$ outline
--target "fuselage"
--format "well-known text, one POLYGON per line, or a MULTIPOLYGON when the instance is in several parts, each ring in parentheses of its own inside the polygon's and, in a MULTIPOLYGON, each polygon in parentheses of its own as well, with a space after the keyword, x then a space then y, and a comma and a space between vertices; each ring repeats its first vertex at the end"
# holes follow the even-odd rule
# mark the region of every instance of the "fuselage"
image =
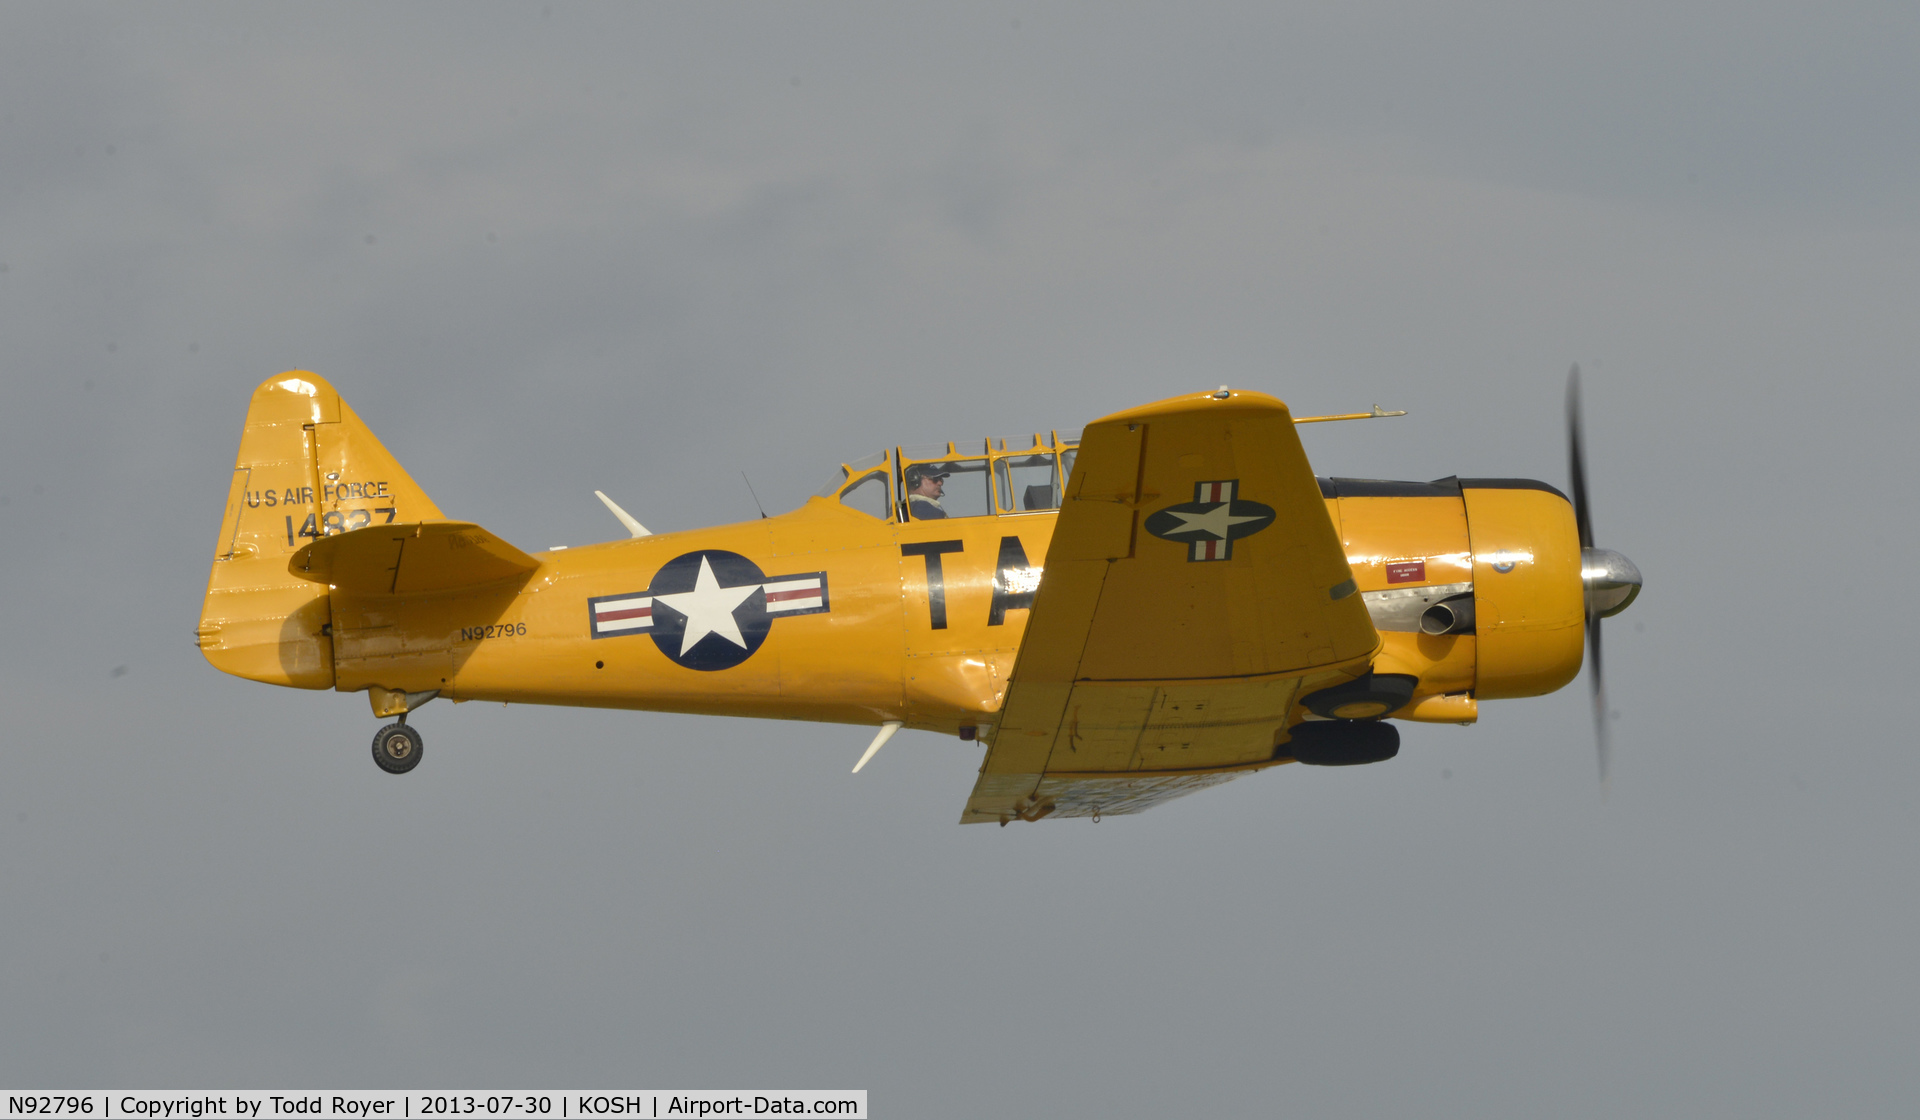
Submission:
MULTIPOLYGON (((332 595, 334 688, 436 691, 448 699, 579 705, 870 724, 890 719, 948 733, 989 728, 1004 698, 1058 514, 1042 511, 906 522, 882 521, 828 498, 815 498, 795 511, 759 520, 534 554, 542 565, 522 583, 476 592, 399 599, 332 595), (703 559, 735 629, 701 630, 702 618, 672 609, 697 584, 703 559)), ((1418 483, 1328 480, 1326 503, 1382 638, 1373 669, 1419 677, 1416 697, 1400 717, 1462 723, 1475 719, 1477 699, 1549 693, 1573 677, 1582 660, 1579 552, 1565 499, 1543 486, 1506 480, 1418 483), (1478 617, 1467 633, 1427 634, 1418 624, 1424 606, 1460 594, 1472 597, 1478 617)))
POLYGON ((518 587, 424 599, 338 598, 333 605, 336 687, 438 690, 444 698, 595 706, 860 723, 900 719, 912 726, 956 729, 989 721, 998 708, 1021 641, 1034 584, 1055 524, 1054 511, 891 524, 820 497, 791 513, 748 522, 535 554, 542 566, 518 587), (686 649, 687 624, 662 603, 604 613, 654 612, 644 628, 598 622, 595 600, 624 604, 655 598, 657 577, 677 559, 710 555, 718 584, 762 584, 732 611, 745 649, 726 633, 707 633, 686 649), (812 588, 817 577, 821 609, 785 612, 767 598, 767 586, 812 588), (764 578, 728 568, 720 553, 745 560, 764 578))
MULTIPOLYGON (((525 554, 469 523, 449 521, 325 381, 298 371, 262 383, 249 410, 197 634, 203 654, 226 673, 285 686, 369 692, 378 715, 401 714, 421 697, 590 706, 871 724, 894 721, 925 729, 989 736, 1013 675, 1079 442, 1057 432, 914 451, 897 447, 841 468, 837 481, 795 511, 747 522, 525 554), (314 549, 350 539, 367 543, 351 579, 313 569, 314 549), (407 576, 407 539, 434 529, 437 575, 407 576), (944 484, 944 505, 915 496, 944 484)), ((1366 671, 1418 682, 1395 718, 1471 723, 1479 699, 1550 693, 1575 676, 1583 658, 1582 556, 1570 503, 1550 486, 1521 479, 1445 479, 1425 484, 1322 478, 1320 493, 1380 642, 1366 671)), ((1136 510, 1114 507, 1121 546, 1138 548, 1144 519, 1181 497, 1142 495, 1136 510)))

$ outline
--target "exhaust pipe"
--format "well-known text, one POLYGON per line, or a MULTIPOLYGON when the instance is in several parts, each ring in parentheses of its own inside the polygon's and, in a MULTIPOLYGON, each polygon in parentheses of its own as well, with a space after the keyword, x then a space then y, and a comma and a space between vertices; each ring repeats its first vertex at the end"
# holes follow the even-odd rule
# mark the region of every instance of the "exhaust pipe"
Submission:
POLYGON ((1427 608, 1420 616, 1420 628, 1422 632, 1431 635, 1474 633, 1475 618, 1474 601, 1472 594, 1445 599, 1427 608))

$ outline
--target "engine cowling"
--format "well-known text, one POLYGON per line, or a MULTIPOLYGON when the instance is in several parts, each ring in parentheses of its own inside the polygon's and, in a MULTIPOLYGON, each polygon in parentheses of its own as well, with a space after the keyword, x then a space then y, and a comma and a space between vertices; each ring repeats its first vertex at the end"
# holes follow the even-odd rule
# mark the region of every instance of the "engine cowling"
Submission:
POLYGON ((1557 490, 1532 480, 1500 480, 1514 485, 1488 486, 1474 483, 1496 480, 1461 480, 1472 549, 1477 643, 1475 696, 1482 699, 1543 695, 1559 689, 1577 676, 1583 660, 1584 616, 1580 547, 1571 502, 1557 490))
POLYGON ((1538 695, 1559 689, 1577 675, 1582 664, 1584 611, 1582 559, 1572 505, 1557 489, 1532 479, 1444 479, 1426 483, 1323 478, 1322 489, 1384 647, 1372 667, 1377 674, 1409 674, 1420 681, 1410 701, 1393 716, 1418 720, 1471 722, 1477 700, 1538 695))

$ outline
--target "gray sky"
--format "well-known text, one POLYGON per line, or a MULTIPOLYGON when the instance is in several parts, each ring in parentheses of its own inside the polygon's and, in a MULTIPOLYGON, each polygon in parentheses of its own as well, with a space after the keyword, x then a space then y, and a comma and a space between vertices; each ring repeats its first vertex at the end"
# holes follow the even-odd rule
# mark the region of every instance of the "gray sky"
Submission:
POLYGON ((0 1084, 50 1086, 868 1086, 876 1114, 1527 1116, 1888 1114, 1920 1107, 1916 755, 1910 717, 1914 363, 1920 348, 1920 15, 1910 5, 1650 4, 1276 7, 555 5, 0 7, 0 512, 7 628, 0 646, 0 1084), (423 711, 428 761, 404 781, 373 768, 366 699, 251 686, 210 669, 191 642, 248 391, 270 373, 304 366, 329 377, 443 508, 531 549, 619 536, 594 487, 662 530, 751 517, 742 469, 771 506, 794 506, 842 459, 897 444, 1056 427, 1219 382, 1276 392, 1303 413, 1394 406, 1411 417, 1306 434, 1321 473, 1426 479, 1451 473, 1565 479, 1559 393, 1570 360, 1585 366, 1598 536, 1640 563, 1648 590, 1607 632, 1617 727, 1614 795, 1597 795, 1583 682, 1547 699, 1489 704, 1475 729, 1407 725, 1399 759, 1350 771, 1283 768, 1129 819, 1000 830, 954 825, 980 757, 973 745, 908 733, 853 778, 864 729, 472 704, 423 711))

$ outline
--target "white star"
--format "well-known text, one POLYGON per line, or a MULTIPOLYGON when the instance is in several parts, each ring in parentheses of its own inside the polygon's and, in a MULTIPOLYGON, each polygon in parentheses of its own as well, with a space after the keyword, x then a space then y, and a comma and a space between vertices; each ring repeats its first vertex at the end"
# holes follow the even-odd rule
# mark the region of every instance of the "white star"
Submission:
POLYGON ((1262 516, 1232 516, 1230 503, 1217 503, 1203 513, 1189 513, 1171 509, 1166 511, 1186 523, 1171 533, 1204 532, 1213 539, 1224 540, 1228 538, 1231 526, 1241 523, 1262 520, 1262 516))
POLYGON ((707 558, 703 555, 693 591, 653 596, 654 600, 683 615, 686 621, 680 655, 684 657, 692 647, 709 634, 716 634, 744 649, 747 645, 732 612, 762 586, 754 583, 725 589, 719 586, 707 558))

